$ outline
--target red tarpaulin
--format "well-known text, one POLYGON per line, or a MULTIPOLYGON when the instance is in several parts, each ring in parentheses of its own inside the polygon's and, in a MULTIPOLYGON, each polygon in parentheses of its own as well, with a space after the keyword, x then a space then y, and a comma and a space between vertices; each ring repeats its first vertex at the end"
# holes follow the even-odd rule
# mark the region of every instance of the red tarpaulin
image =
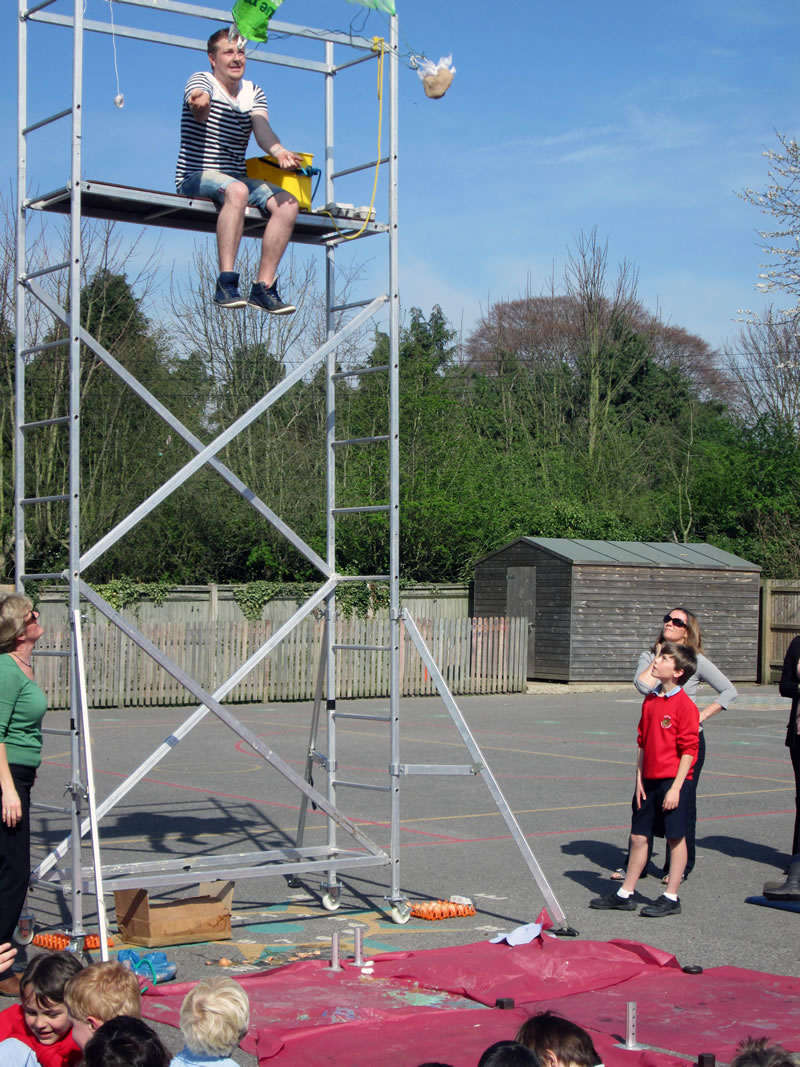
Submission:
MULTIPOLYGON (((587 1028, 607 1067, 672 1067, 705 1051, 729 1062, 739 1041, 748 1035, 763 1036, 800 1052, 800 980, 729 967, 710 969, 699 975, 684 974, 673 955, 633 941, 590 942, 559 940, 545 936, 525 945, 481 943, 434 950, 384 954, 369 958, 367 973, 346 962, 342 971, 332 971, 323 960, 296 962, 265 973, 239 977, 251 1001, 251 1028, 241 1047, 258 1056, 260 1065, 327 1064, 349 1067, 379 1062, 382 1067, 409 1067, 432 1059, 459 1067, 474 1067, 483 1050, 497 1040, 513 1037, 519 1025, 532 1013, 549 1008, 587 1028), (615 1047, 626 1039, 626 1004, 637 1002, 637 1041, 648 1048, 635 1051, 615 1047), (493 1007, 498 998, 513 998, 516 1007, 508 1011, 493 1007)), ((144 997, 143 1016, 178 1026, 179 1005, 192 983, 156 987, 144 997)))

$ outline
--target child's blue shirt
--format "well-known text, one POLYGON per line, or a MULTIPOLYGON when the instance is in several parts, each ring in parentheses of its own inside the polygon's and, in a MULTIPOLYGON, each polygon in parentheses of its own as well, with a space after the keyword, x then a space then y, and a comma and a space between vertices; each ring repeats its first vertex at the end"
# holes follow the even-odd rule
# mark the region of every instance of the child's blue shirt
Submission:
POLYGON ((185 1046, 177 1055, 173 1057, 170 1063, 170 1067, 238 1067, 234 1060, 229 1057, 215 1057, 200 1053, 194 1052, 185 1046))
POLYGON ((6 1067, 38 1067, 38 1061, 32 1049, 14 1037, 0 1041, 0 1062, 6 1067))

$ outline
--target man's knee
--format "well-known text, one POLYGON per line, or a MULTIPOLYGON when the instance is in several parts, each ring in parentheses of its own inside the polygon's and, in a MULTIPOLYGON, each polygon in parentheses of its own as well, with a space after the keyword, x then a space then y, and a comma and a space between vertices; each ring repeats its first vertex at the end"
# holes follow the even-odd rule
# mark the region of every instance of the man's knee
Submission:
POLYGON ((249 195, 249 189, 243 182, 237 181, 233 181, 224 188, 225 203, 236 207, 244 211, 248 203, 249 195))
POLYGON ((286 193, 276 194, 270 198, 269 205, 271 209, 271 214, 278 215, 284 220, 288 222, 294 222, 297 216, 299 209, 299 204, 296 198, 290 194, 286 193))

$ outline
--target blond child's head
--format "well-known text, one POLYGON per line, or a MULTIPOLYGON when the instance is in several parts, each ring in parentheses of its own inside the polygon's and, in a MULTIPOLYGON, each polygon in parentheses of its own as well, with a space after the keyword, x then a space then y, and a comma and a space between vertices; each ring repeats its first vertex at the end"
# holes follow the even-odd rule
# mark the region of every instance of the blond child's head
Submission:
POLYGON ((35 956, 27 965, 20 982, 20 996, 25 1027, 41 1045, 54 1045, 70 1031, 71 1022, 65 1002, 65 984, 81 970, 82 964, 74 954, 66 952, 56 952, 35 956))
POLYGON ((249 1003, 247 995, 239 983, 230 978, 220 977, 198 982, 186 996, 180 1010, 180 1025, 188 1048, 193 1052, 215 1057, 229 1056, 246 1033, 249 1025, 249 1003))
POLYGON ((139 1018, 141 1014, 141 996, 137 978, 132 972, 116 961, 93 963, 79 972, 67 982, 64 992, 64 999, 73 1027, 73 1038, 82 1050, 101 1024, 121 1015, 139 1018))

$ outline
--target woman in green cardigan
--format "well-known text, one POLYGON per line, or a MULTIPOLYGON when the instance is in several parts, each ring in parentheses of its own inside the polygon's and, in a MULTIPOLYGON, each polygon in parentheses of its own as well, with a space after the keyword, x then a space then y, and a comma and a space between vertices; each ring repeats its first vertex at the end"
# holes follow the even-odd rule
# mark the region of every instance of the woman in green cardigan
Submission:
MULTIPOLYGON (((0 595, 0 943, 10 942, 24 904, 30 876, 30 795, 41 760, 42 742, 41 721, 47 708, 45 695, 35 682, 31 656, 35 645, 43 633, 38 614, 28 597, 18 594, 0 595)), ((19 979, 7 963, 0 973, 0 994, 14 996, 19 993, 19 979)))

